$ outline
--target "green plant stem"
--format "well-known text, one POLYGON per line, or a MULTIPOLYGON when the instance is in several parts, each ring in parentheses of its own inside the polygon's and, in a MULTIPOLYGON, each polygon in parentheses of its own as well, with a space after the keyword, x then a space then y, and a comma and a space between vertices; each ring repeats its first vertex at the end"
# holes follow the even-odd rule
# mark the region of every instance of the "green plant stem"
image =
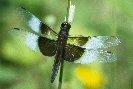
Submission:
POLYGON ((61 89, 62 85, 63 72, 64 64, 64 60, 61 61, 60 73, 59 78, 59 82, 58 89, 61 89))

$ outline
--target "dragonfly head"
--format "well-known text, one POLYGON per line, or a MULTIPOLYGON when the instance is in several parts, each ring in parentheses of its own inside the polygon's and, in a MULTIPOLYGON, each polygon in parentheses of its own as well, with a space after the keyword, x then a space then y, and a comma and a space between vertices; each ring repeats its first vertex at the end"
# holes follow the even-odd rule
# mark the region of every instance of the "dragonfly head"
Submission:
POLYGON ((65 28, 70 29, 71 27, 71 26, 68 22, 64 22, 61 24, 61 28, 65 28))

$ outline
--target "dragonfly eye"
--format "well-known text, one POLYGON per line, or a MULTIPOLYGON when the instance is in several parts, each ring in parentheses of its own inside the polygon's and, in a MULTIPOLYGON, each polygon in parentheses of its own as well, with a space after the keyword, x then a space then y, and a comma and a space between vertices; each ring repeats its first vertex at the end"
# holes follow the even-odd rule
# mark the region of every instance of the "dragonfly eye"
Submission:
POLYGON ((61 25, 62 28, 67 27, 69 30, 71 27, 71 25, 67 22, 63 22, 61 25))

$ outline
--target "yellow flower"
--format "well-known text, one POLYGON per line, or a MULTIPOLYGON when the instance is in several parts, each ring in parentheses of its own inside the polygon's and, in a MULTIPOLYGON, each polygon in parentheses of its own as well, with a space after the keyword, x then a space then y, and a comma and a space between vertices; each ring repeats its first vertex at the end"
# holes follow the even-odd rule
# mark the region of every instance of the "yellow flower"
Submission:
POLYGON ((78 79, 82 81, 86 88, 87 87, 89 89, 99 89, 104 83, 104 79, 103 75, 99 72, 93 69, 90 69, 84 66, 80 66, 76 68, 75 72, 78 79))

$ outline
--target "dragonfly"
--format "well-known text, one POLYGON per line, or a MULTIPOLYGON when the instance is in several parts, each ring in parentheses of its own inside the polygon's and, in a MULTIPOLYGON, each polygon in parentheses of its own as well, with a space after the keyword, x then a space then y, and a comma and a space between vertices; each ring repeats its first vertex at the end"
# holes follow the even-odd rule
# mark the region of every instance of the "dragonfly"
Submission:
POLYGON ((116 46, 120 44, 121 43, 119 38, 114 36, 80 36, 73 36, 69 35, 69 31, 71 27, 70 23, 66 22, 61 23, 60 29, 59 33, 55 32, 54 29, 49 26, 45 24, 41 21, 34 15, 23 7, 19 7, 18 9, 18 13, 20 16, 31 29, 30 30, 26 30, 17 28, 12 29, 13 34, 15 32, 19 34, 21 34, 23 31, 25 38, 25 42, 26 46, 34 51, 38 51, 42 53, 44 56, 48 56, 50 57, 55 56, 55 58, 52 70, 51 77, 51 83, 53 83, 58 73, 59 68, 62 60, 64 60, 70 62, 77 63, 86 64, 94 62, 111 62, 116 60, 117 59, 115 53, 110 50, 111 48, 116 46))

